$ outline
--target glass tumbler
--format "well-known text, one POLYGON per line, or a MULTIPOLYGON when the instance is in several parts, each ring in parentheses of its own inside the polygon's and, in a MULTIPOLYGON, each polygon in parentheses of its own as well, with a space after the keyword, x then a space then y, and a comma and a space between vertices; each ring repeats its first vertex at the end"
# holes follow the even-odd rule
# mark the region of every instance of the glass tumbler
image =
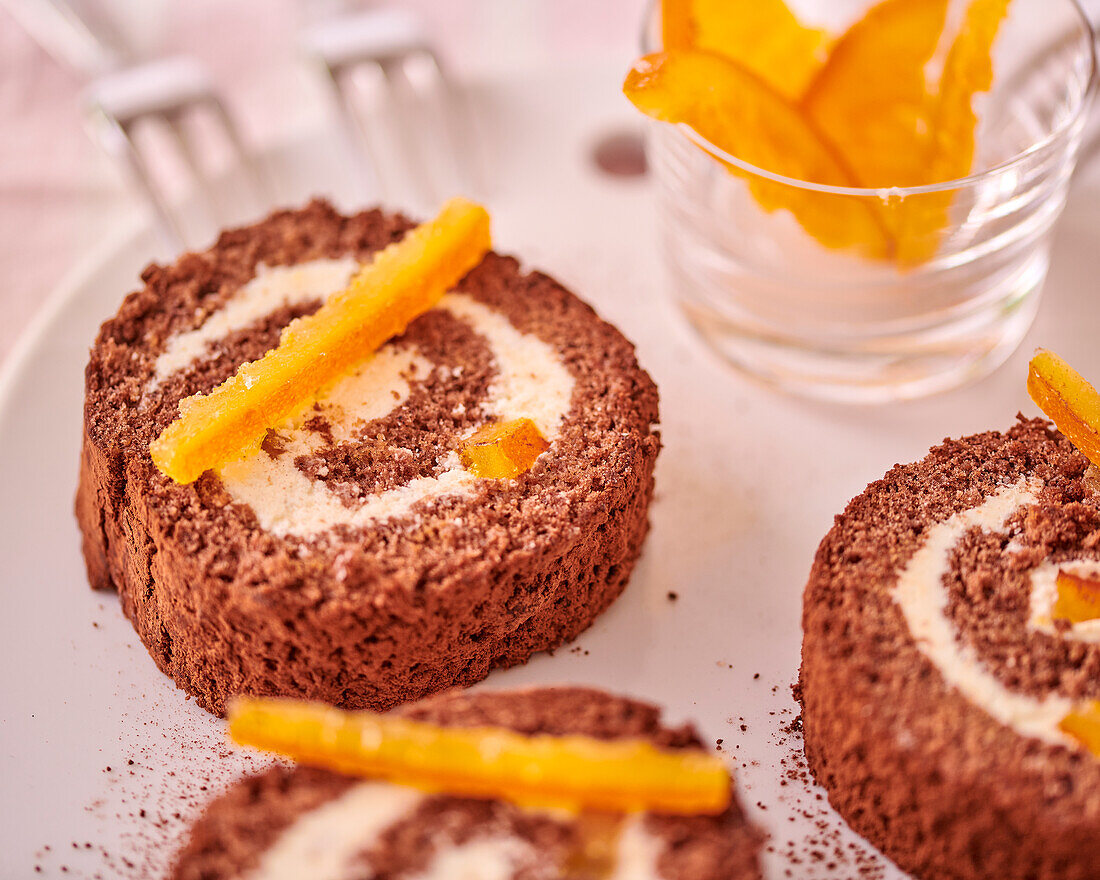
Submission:
MULTIPOLYGON (((655 179, 662 240, 672 294, 707 343, 737 368, 784 389, 818 398, 871 403, 930 394, 984 375, 1003 362, 1019 343, 1033 320, 1048 267, 1052 228, 1063 209, 1096 79, 1095 42, 1087 19, 1074 0, 1013 0, 994 49, 994 88, 977 96, 976 173, 961 179, 911 188, 867 189, 829 186, 788 178, 751 165, 706 140, 690 127, 650 121, 647 147, 655 179), (818 215, 848 216, 864 209, 898 217, 943 216, 943 224, 921 224, 906 245, 920 260, 881 259, 851 248, 831 250, 806 233, 785 205, 809 199, 818 215), (769 187, 771 210, 764 210, 755 195, 769 187)), ((646 51, 659 49, 659 7, 647 19, 646 51)))

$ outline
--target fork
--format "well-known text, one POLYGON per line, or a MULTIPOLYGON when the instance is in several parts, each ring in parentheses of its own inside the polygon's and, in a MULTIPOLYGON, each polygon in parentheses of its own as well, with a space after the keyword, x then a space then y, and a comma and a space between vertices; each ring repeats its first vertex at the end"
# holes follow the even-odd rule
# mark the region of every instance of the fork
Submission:
POLYGON ((362 188, 380 193, 385 200, 398 196, 424 210, 460 190, 473 195, 485 190, 470 108, 464 104, 437 52, 431 47, 420 21, 405 10, 383 7, 356 11, 344 9, 307 27, 301 42, 306 53, 321 68, 339 110, 339 120, 354 157, 362 188), (433 142, 445 147, 430 155, 425 145, 433 142), (387 120, 393 123, 389 138, 380 136, 387 120), (378 103, 388 105, 389 114, 381 111, 378 103))
POLYGON ((189 56, 172 56, 141 62, 94 6, 83 4, 79 11, 69 0, 0 0, 10 13, 53 58, 86 80, 83 98, 92 136, 135 182, 152 210, 166 245, 173 250, 194 247, 208 238, 211 231, 241 218, 241 211, 256 212, 269 206, 271 190, 255 155, 247 149, 202 63, 189 56), (197 126, 204 123, 217 131, 233 168, 238 169, 248 192, 246 199, 225 197, 230 175, 214 185, 197 126), (179 206, 180 172, 191 180, 191 188, 202 197, 196 200, 201 220, 179 206), (173 174, 163 144, 169 145, 176 161, 173 174), (162 146, 153 144, 158 135, 162 146))

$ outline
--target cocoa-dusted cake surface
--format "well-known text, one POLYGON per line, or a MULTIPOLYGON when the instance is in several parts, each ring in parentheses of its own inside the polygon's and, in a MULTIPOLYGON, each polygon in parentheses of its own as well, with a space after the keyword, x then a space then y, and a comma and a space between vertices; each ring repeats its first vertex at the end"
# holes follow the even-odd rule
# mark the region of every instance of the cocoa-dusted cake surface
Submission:
MULTIPOLYGON (((365 843, 346 875, 349 880, 411 879, 444 865, 448 852, 485 840, 513 839, 520 842, 511 874, 501 874, 498 880, 550 880, 562 876, 560 866, 579 845, 590 817, 575 818, 519 808, 499 801, 432 795, 421 798, 375 839, 365 843)), ((192 830, 171 874, 173 880, 228 880, 255 872, 272 846, 304 815, 336 800, 362 781, 318 769, 299 766, 292 768, 277 767, 242 781, 209 805, 192 830)), ((407 717, 458 727, 501 726, 526 734, 583 735, 604 739, 647 738, 665 749, 703 748, 692 726, 663 727, 656 706, 586 688, 562 687, 499 692, 448 693, 393 710, 407 717)), ((624 833, 618 821, 636 822, 650 851, 620 869, 619 880, 665 880, 747 880, 761 877, 756 859, 764 837, 746 821, 735 798, 725 813, 715 816, 646 815, 632 820, 603 816, 600 827, 611 834, 624 833)), ((584 874, 569 874, 575 880, 588 880, 584 874)))
MULTIPOLYGON (((243 502, 223 472, 208 472, 192 485, 177 485, 155 470, 147 446, 176 415, 179 399, 214 388, 239 366, 275 346, 283 325, 320 307, 320 295, 280 302, 199 345, 197 357, 164 362, 173 346, 238 313, 248 284, 264 272, 350 257, 360 261, 403 236, 412 222, 376 209, 345 218, 321 201, 299 210, 278 212, 256 225, 223 233, 213 248, 143 272, 144 284, 101 329, 87 365, 83 447, 76 507, 91 586, 117 590, 123 607, 157 664, 204 707, 221 715, 231 694, 299 695, 349 707, 383 708, 484 677, 492 667, 515 664, 573 638, 613 601, 626 584, 645 537, 658 439, 657 391, 625 338, 561 285, 542 273, 523 271, 514 259, 492 253, 457 285, 454 307, 431 310, 382 351, 394 363, 390 404, 353 424, 340 424, 340 409, 315 409, 288 450, 286 434, 270 431, 255 466, 271 469, 322 496, 329 520, 283 517, 279 492, 267 493, 274 513, 243 502), (465 435, 499 415, 491 408, 524 396, 503 384, 500 360, 513 344, 546 352, 571 384, 550 448, 529 472, 511 481, 488 480, 411 504, 402 501, 402 487, 448 478, 449 459, 465 435), (400 505, 397 514, 364 522, 341 519, 382 495, 400 505), (464 316, 470 311, 500 325, 501 349, 464 316)), ((529 393, 530 407, 546 404, 529 393)), ((358 397, 375 392, 368 382, 358 397)))
POLYGON ((947 441, 918 463, 896 467, 851 502, 819 547, 804 598, 802 666, 799 685, 807 757, 812 771, 846 821, 905 869, 919 878, 1073 880, 1100 877, 1100 759, 1058 728, 1064 713, 1100 697, 1100 644, 1089 636, 1087 625, 1051 620, 1040 586, 1063 568, 1096 570, 1100 559, 1100 496, 1090 463, 1045 421, 1021 419, 1012 429, 947 441), (922 604, 914 586, 927 565, 934 603, 922 604), (942 570, 927 563, 942 559, 942 570))

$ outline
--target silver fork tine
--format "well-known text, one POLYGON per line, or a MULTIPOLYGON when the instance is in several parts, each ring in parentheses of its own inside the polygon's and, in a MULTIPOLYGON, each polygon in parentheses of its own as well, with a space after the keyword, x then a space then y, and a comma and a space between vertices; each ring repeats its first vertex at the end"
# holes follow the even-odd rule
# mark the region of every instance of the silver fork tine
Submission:
POLYGON ((420 135, 418 107, 413 106, 405 99, 409 96, 417 96, 416 88, 408 76, 404 66, 407 56, 400 56, 381 60, 378 64, 388 88, 389 103, 394 121, 394 131, 407 177, 425 209, 438 199, 439 193, 434 184, 438 183, 423 150, 423 140, 420 135))
POLYGON ((449 155, 460 158, 455 167, 465 186, 471 192, 481 191, 481 183, 471 134, 462 123, 455 100, 456 91, 437 54, 429 44, 417 20, 403 10, 381 8, 340 15, 320 22, 307 30, 303 42, 306 51, 319 60, 336 95, 344 130, 353 134, 359 148, 355 153, 357 158, 370 164, 373 176, 383 187, 389 176, 371 142, 371 123, 353 92, 355 71, 370 67, 380 70, 387 83, 402 159, 409 168, 412 185, 433 202, 448 194, 440 191, 442 182, 433 178, 416 114, 423 115, 424 104, 434 95, 440 101, 449 155), (425 61, 433 81, 426 87, 418 85, 408 74, 406 64, 421 59, 425 61), (419 107, 401 99, 412 96, 419 107))
POLYGON ((274 199, 275 187, 266 170, 258 157, 246 147, 238 129, 222 102, 212 94, 211 99, 207 101, 207 108, 218 123, 230 149, 240 160, 241 166, 250 187, 257 211, 269 208, 274 199))
POLYGON ((196 192, 201 195, 201 210, 205 213, 203 228, 216 225, 220 216, 229 216, 221 201, 220 188, 211 184, 203 171, 201 158, 190 134, 184 127, 182 116, 174 113, 165 113, 163 118, 171 142, 193 181, 196 192))
MULTIPOLYGON (((372 193, 372 186, 384 197, 389 194, 389 184, 386 178, 379 173, 382 163, 362 115, 355 105, 355 84, 351 82, 342 82, 332 90, 338 111, 338 122, 353 161, 353 166, 358 177, 361 191, 359 197, 365 197, 372 193)), ((333 73, 326 68, 326 74, 334 79, 338 76, 342 80, 352 78, 354 72, 333 73)))
POLYGON ((455 86, 453 78, 449 75, 437 53, 430 51, 423 55, 436 72, 438 93, 442 113, 449 136, 453 157, 466 157, 463 166, 458 170, 466 175, 466 182, 472 193, 483 193, 486 184, 475 134, 474 115, 466 99, 455 86))
POLYGON ((437 54, 428 48, 418 52, 386 61, 383 66, 388 78, 395 86, 395 96, 406 94, 414 98, 412 102, 397 102, 396 115, 404 154, 416 160, 413 169, 422 188, 427 189, 430 203, 450 195, 459 188, 470 194, 482 191, 479 169, 466 120, 472 119, 472 113, 460 114, 460 96, 447 75, 437 54), (443 147, 430 156, 424 145, 437 134, 443 147), (430 74, 429 80, 413 76, 410 67, 421 64, 430 74))
POLYGON ((93 136, 108 155, 128 169, 133 179, 137 181, 153 209, 165 242, 172 251, 185 247, 185 237, 173 213, 154 182, 151 171, 142 152, 138 150, 126 127, 114 116, 93 105, 90 112, 90 122, 93 136))

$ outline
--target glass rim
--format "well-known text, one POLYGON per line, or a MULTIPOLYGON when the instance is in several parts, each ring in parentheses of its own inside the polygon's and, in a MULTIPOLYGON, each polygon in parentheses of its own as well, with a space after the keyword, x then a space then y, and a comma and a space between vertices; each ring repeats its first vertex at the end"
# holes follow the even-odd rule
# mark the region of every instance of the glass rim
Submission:
MULTIPOLYGON (((687 123, 671 123, 652 120, 658 125, 678 130, 697 146, 715 158, 753 175, 781 184, 805 190, 831 194, 885 200, 970 187, 1010 170, 1052 146, 1083 122, 1097 91, 1100 78, 1100 60, 1097 53, 1097 42, 1100 36, 1078 0, 1067 0, 1075 12, 1086 42, 1089 66, 1087 84, 1073 113, 1058 126, 1012 157, 984 170, 954 179, 916 186, 872 187, 848 187, 817 183, 776 173, 752 164, 731 154, 709 141, 687 123)), ((659 2, 652 2, 650 16, 661 8, 659 2)), ((648 41, 643 39, 643 51, 649 51, 644 44, 648 41)))

